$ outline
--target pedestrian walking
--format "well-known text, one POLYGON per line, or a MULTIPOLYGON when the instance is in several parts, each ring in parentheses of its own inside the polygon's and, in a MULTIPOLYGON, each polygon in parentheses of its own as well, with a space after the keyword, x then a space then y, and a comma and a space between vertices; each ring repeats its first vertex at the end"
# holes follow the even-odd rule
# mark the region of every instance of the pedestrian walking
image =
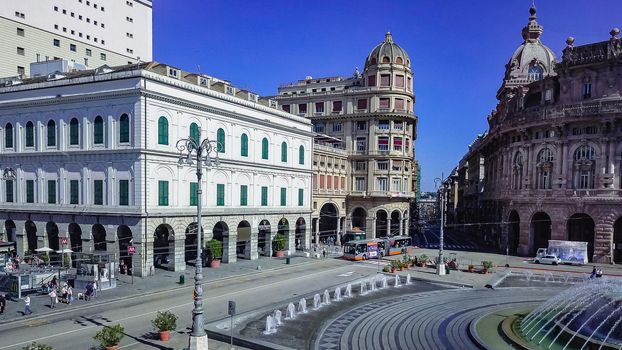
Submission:
POLYGON ((323 258, 326 258, 326 248, 323 248, 322 255, 323 253, 323 258))
POLYGON ((71 304, 73 301, 73 296, 72 287, 69 285, 67 288, 67 304, 71 305, 71 304))
POLYGON ((592 272, 590 276, 590 279, 592 279, 596 277, 597 271, 595 266, 593 266, 593 268, 592 272))
POLYGON ((93 295, 96 299, 97 297, 98 289, 98 285, 96 281, 94 281, 93 284, 93 295))
POLYGON ((58 302, 56 290, 54 289, 53 288, 49 294, 50 300, 50 308, 53 309, 56 307, 56 303, 58 302))
POLYGON ((3 314, 6 306, 6 297, 3 293, 1 296, 0 294, 0 314, 3 314))
POLYGON ((32 312, 30 304, 31 301, 29 296, 26 296, 25 300, 24 298, 25 305, 23 315, 28 315, 32 314, 32 312))

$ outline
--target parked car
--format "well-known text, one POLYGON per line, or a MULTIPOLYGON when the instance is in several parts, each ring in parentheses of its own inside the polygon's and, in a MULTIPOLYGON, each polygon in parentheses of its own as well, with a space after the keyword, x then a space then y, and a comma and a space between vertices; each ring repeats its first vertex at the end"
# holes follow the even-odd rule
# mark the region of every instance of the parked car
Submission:
POLYGON ((558 256, 554 255, 543 255, 545 256, 537 257, 533 260, 537 264, 546 264, 557 265, 561 263, 561 259, 558 256))

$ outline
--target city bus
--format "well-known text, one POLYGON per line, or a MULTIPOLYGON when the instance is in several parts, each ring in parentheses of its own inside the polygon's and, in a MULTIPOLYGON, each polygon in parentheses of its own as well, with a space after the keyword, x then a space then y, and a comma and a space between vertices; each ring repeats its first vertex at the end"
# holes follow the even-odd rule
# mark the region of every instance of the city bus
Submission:
POLYGON ((383 238, 384 243, 384 247, 379 251, 384 255, 397 255, 410 252, 413 249, 411 237, 407 236, 395 236, 391 237, 383 238))
POLYGON ((342 242, 345 243, 352 241, 365 240, 366 236, 365 232, 364 232, 359 229, 355 227, 353 230, 349 231, 345 234, 343 235, 342 242))
POLYGON ((378 243, 379 243, 377 239, 368 239, 366 240, 358 240, 352 241, 345 243, 343 247, 344 251, 343 257, 346 259, 358 261, 359 260, 365 260, 375 258, 379 258, 378 249, 378 243))

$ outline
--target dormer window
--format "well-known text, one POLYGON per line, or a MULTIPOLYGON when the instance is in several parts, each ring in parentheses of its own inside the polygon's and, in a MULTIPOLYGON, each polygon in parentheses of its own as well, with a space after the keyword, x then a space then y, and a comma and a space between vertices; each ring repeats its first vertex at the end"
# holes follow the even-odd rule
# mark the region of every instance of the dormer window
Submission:
POLYGON ((230 86, 226 86, 225 89, 226 94, 233 95, 234 95, 234 88, 230 86))
POLYGON ((273 100, 272 101, 271 99, 269 103, 271 108, 277 108, 278 104, 277 106, 277 101, 273 100))
POLYGON ((533 66, 528 69, 528 80, 533 81, 541 80, 543 77, 543 70, 541 67, 537 66, 533 66))
POLYGON ((397 57, 396 60, 396 64, 403 64, 403 59, 401 57, 397 57))
POLYGON ((180 74, 180 71, 177 69, 169 67, 167 71, 169 77, 172 77, 178 79, 180 74))
POLYGON ((248 93, 248 100, 252 102, 256 102, 258 98, 258 96, 257 95, 252 93, 248 93))
POLYGON ((382 63, 390 63, 390 61, 389 57, 386 57, 386 56, 382 58, 382 63))
POLYGON ((209 87, 209 80, 207 78, 203 77, 199 77, 198 82, 199 85, 205 87, 209 87))

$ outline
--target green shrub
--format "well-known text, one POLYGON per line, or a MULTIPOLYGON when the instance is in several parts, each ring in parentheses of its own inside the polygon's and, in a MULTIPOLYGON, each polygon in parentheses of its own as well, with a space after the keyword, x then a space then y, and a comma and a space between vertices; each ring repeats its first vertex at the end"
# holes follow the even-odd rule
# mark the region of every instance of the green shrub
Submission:
POLYGON ((50 258, 47 252, 41 257, 44 263, 44 264, 48 265, 50 261, 50 258))
POLYGON ((427 255, 423 254, 421 256, 420 254, 419 261, 420 263, 424 263, 428 262, 429 258, 427 255))
POLYGON ((53 350, 53 348, 52 347, 48 345, 35 342, 33 342, 33 343, 29 345, 22 348, 22 350, 53 350))
POLYGON ((489 270, 492 269, 493 265, 492 261, 482 261, 482 265, 484 268, 489 270))
POLYGON ((385 272, 390 272, 390 270, 391 266, 389 265, 388 265, 384 267, 382 271, 385 272))
POLYGON ((96 333, 93 339, 97 341, 104 347, 109 347, 114 346, 119 344, 121 340, 124 336, 124 328, 119 324, 111 326, 106 326, 96 333))
POLYGON ((176 329, 176 322, 178 317, 170 311, 166 311, 162 312, 158 311, 155 319, 151 321, 154 328, 161 332, 166 331, 172 331, 176 329))
POLYGON ((285 249, 285 235, 281 233, 279 233, 275 236, 274 240, 276 248, 277 251, 281 251, 285 249))
POLYGON ((210 239, 207 243, 213 259, 220 259, 222 256, 222 242, 219 242, 221 241, 214 239, 210 239))
POLYGON ((65 254, 63 260, 63 266, 66 267, 70 267, 70 265, 71 263, 69 254, 65 254))

